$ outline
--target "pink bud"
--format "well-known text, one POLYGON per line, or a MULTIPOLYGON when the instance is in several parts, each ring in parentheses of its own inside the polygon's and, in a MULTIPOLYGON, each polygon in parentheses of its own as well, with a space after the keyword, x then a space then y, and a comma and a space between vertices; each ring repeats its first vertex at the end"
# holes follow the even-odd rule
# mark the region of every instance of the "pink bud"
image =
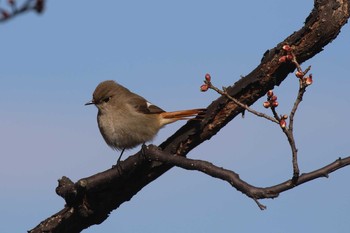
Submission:
POLYGON ((285 128, 286 126, 286 121, 283 119, 281 119, 279 123, 282 128, 285 128))
POLYGON ((286 62, 287 58, 286 56, 281 56, 278 61, 281 63, 282 63, 286 62))
POLYGON ((205 80, 209 82, 211 81, 211 75, 207 73, 205 76, 205 80))
POLYGON ((298 71, 295 73, 296 77, 301 78, 305 77, 304 76, 304 73, 299 71, 298 71))
POLYGON ((304 79, 305 80, 305 84, 307 85, 311 85, 313 82, 312 78, 312 74, 309 75, 309 76, 304 79))
POLYGON ((272 101, 276 101, 277 100, 277 96, 275 95, 274 95, 269 99, 272 101))
POLYGON ((293 60, 293 55, 289 54, 287 55, 286 56, 286 60, 290 61, 293 60))
POLYGON ((270 89, 267 93, 267 95, 269 98, 273 96, 273 91, 271 90, 270 89))
POLYGON ((270 106, 271 105, 269 101, 265 101, 263 104, 263 105, 265 108, 269 108, 270 106))
POLYGON ((272 106, 275 107, 277 107, 279 105, 277 101, 273 101, 275 102, 272 102, 272 106))
POLYGON ((207 91, 209 88, 210 87, 206 84, 202 84, 204 85, 201 85, 200 90, 203 92, 207 91))
POLYGON ((288 52, 289 52, 293 49, 288 45, 285 45, 281 48, 284 50, 288 52))
POLYGON ((288 114, 287 116, 286 114, 282 116, 282 119, 287 119, 288 118, 288 114))

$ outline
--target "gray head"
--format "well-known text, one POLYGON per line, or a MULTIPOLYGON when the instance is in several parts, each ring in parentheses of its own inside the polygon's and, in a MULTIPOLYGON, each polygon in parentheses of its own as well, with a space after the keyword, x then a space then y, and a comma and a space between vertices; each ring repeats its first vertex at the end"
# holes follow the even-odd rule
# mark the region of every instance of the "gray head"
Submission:
POLYGON ((112 80, 108 80, 100 83, 96 88, 93 94, 93 99, 89 102, 84 105, 88 105, 95 104, 98 108, 104 104, 107 103, 115 96, 124 94, 125 92, 129 92, 129 90, 120 85, 114 81, 112 80))

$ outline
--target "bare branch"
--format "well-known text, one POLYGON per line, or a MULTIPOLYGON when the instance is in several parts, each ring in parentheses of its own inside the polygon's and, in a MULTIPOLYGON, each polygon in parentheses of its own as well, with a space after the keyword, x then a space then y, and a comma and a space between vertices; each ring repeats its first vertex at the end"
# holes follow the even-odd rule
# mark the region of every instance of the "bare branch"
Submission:
POLYGON ((185 157, 173 155, 165 152, 155 146, 151 145, 144 149, 144 156, 151 161, 158 161, 167 164, 176 166, 188 170, 194 170, 199 171, 211 176, 228 182, 232 186, 254 200, 258 205, 261 210, 265 207, 256 201, 259 199, 276 198, 281 193, 291 189, 297 186, 317 178, 328 177, 329 174, 345 166, 350 165, 350 156, 342 159, 340 158, 334 162, 312 172, 302 174, 296 182, 292 179, 288 180, 276 185, 269 187, 257 187, 252 185, 241 179, 239 175, 233 171, 220 167, 218 167, 207 161, 190 159, 185 157))
MULTIPOLYGON (((269 115, 259 112, 249 107, 248 105, 244 104, 238 100, 231 96, 227 93, 226 88, 223 88, 223 90, 221 90, 215 86, 214 86, 210 80, 205 80, 205 85, 209 86, 207 87, 211 89, 212 89, 221 95, 226 97, 231 100, 236 104, 249 112, 259 117, 261 117, 278 124, 280 122, 274 118, 269 116, 269 115)), ((209 75, 208 73, 207 75, 209 75)))
POLYGON ((33 11, 34 11, 39 14, 43 12, 45 4, 45 0, 27 0, 20 6, 19 7, 16 0, 11 0, 13 1, 8 1, 8 2, 10 9, 6 10, 5 8, 1 7, 0 8, 0 23, 3 22, 7 21, 10 19, 12 19, 17 16, 26 12, 33 11))

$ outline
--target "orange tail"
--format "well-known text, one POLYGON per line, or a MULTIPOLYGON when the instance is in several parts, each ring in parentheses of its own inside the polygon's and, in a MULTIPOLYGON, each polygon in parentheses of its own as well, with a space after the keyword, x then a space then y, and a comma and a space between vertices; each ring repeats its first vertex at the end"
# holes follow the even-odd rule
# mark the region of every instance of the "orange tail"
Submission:
POLYGON ((164 112, 160 114, 161 121, 161 125, 165 125, 174 122, 178 120, 189 120, 194 118, 195 116, 202 115, 204 114, 206 109, 192 109, 188 110, 183 110, 171 112, 164 112))

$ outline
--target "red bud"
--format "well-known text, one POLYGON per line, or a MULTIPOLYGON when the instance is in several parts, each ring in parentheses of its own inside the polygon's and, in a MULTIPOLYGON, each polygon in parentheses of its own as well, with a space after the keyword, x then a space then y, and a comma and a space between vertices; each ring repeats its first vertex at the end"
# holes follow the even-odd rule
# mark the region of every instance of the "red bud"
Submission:
POLYGON ((281 119, 279 123, 282 128, 285 128, 286 126, 286 121, 283 119, 281 119))
POLYGON ((207 91, 209 88, 210 87, 206 84, 202 84, 204 85, 201 85, 200 90, 203 92, 207 91))
POLYGON ((271 105, 272 104, 268 101, 265 101, 263 104, 263 105, 265 108, 269 108, 271 105))
POLYGON ((279 62, 282 63, 286 62, 287 58, 286 56, 282 56, 279 58, 279 62))
POLYGON ((287 56, 286 54, 286 59, 289 61, 293 60, 293 55, 289 54, 287 56))
POLYGON ((274 95, 269 99, 272 101, 276 101, 277 100, 277 96, 275 95, 274 95))
POLYGON ((267 93, 267 95, 269 98, 273 96, 273 91, 271 90, 270 89, 267 93))
POLYGON ((272 102, 272 106, 275 107, 277 107, 279 105, 277 101, 273 101, 275 102, 272 102))
POLYGON ((307 85, 311 85, 313 82, 311 73, 309 76, 304 79, 305 80, 305 84, 307 85))
POLYGON ((304 76, 304 73, 300 71, 298 71, 295 73, 296 77, 301 78, 305 77, 304 76))
POLYGON ((281 48, 284 50, 288 52, 289 52, 293 49, 288 45, 285 45, 281 48))
POLYGON ((205 80, 209 82, 211 81, 211 75, 207 73, 205 76, 205 80))

